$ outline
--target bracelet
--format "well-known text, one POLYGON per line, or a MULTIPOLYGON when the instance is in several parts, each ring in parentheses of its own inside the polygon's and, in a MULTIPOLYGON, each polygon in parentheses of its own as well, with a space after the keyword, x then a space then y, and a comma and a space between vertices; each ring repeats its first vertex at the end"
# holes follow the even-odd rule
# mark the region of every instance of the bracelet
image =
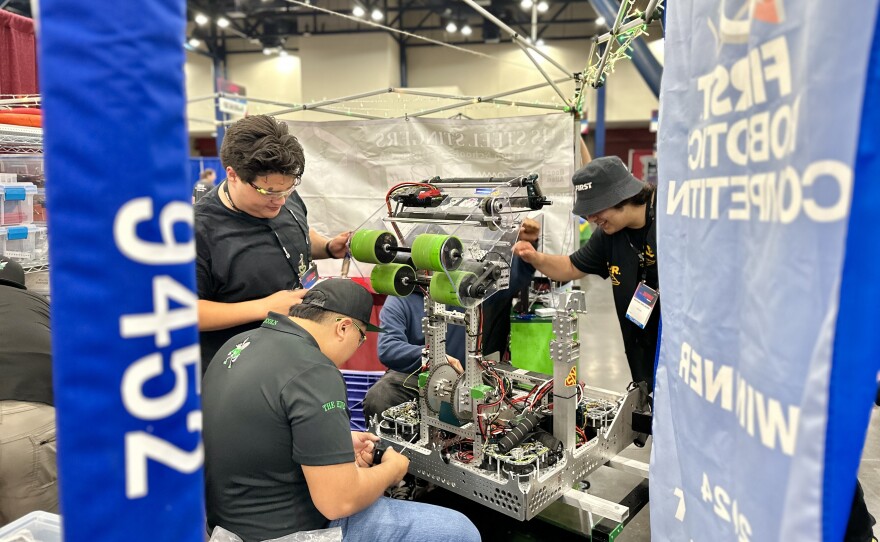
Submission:
POLYGON ((334 258, 335 260, 335 256, 331 253, 330 249, 330 245, 331 241, 329 240, 328 240, 324 248, 326 254, 328 258, 334 258))

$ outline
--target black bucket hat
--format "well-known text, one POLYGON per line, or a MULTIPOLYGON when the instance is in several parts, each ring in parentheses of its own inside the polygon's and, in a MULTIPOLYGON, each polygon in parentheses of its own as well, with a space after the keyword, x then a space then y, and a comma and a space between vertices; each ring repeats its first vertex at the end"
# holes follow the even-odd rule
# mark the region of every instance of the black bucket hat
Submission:
POLYGON ((356 319, 366 324, 367 331, 385 332, 385 330, 370 323, 370 319, 373 306, 373 298, 367 289, 353 281, 348 279, 327 279, 313 286, 303 298, 302 303, 310 305, 356 319))
POLYGON ((572 180, 575 190, 575 202, 572 210, 573 214, 585 217, 592 215, 612 207, 637 194, 647 185, 633 176, 618 156, 609 156, 594 159, 575 173, 572 180))

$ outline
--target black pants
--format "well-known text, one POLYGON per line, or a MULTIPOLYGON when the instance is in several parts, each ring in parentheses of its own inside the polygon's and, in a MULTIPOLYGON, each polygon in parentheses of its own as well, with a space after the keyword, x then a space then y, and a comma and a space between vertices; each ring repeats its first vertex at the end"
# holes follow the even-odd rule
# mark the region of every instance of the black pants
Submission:
POLYGON ((392 370, 388 370, 385 375, 368 390, 363 404, 365 419, 369 421, 375 415, 380 415, 384 410, 411 400, 418 398, 418 372, 411 375, 392 370))
POLYGON ((862 488, 859 482, 857 482, 856 492, 853 501, 850 515, 844 539, 844 542, 871 542, 873 538, 872 527, 875 523, 875 519, 869 512, 866 505, 862 488))

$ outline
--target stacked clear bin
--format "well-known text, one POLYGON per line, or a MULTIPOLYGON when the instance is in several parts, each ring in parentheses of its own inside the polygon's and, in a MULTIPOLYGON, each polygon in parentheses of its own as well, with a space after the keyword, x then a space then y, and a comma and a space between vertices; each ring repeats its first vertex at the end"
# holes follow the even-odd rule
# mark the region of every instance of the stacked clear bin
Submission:
POLYGON ((48 249, 45 204, 45 182, 43 172, 43 161, 41 156, 0 155, 0 254, 19 261, 26 268, 48 265, 48 249))

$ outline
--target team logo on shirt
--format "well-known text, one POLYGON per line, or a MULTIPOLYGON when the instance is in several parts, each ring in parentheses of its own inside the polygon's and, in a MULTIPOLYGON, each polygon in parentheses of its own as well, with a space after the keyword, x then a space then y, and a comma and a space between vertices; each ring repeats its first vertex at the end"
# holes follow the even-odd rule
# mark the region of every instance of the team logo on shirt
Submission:
POLYGON ((645 245, 645 266, 651 266, 656 264, 656 255, 650 245, 645 245))
POLYGON ((609 262, 608 267, 609 276, 611 280, 613 286, 620 286, 619 274, 620 276, 620 270, 619 266, 613 265, 612 266, 609 262))
POLYGON ((228 354, 223 364, 226 365, 228 364, 228 368, 231 369, 234 363, 245 349, 250 345, 249 338, 250 337, 246 337, 243 341, 235 346, 228 354))

